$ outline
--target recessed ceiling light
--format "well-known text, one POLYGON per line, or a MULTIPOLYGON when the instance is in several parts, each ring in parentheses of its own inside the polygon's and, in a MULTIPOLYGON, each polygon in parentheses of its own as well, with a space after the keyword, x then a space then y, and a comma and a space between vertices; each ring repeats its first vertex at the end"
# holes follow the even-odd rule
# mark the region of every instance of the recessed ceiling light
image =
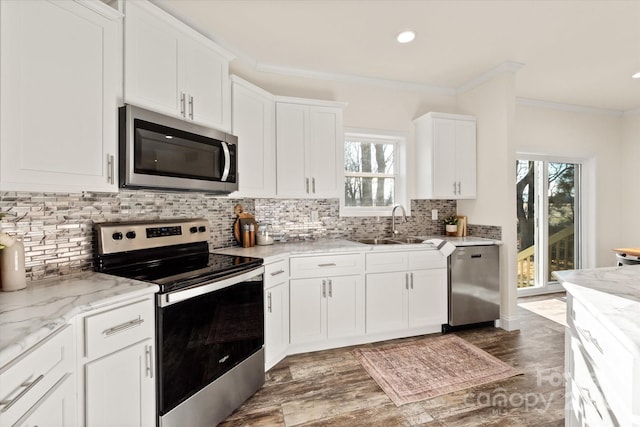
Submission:
POLYGON ((640 79, 640 72, 638 72, 636 73, 631 77, 633 78, 640 79))
POLYGON ((407 30, 399 33, 396 38, 399 43, 408 43, 414 40, 416 36, 415 32, 411 30, 407 30))
POLYGON ((168 139, 173 139, 173 136, 169 135, 166 135, 165 138, 168 139))

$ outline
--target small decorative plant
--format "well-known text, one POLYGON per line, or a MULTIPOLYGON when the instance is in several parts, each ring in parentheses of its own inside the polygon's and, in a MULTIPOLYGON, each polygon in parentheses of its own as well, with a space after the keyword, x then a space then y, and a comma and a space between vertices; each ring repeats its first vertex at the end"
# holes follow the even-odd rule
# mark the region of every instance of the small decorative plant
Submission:
POLYGON ((456 236, 457 234, 457 230, 458 218, 455 216, 448 216, 444 218, 444 220, 445 228, 447 237, 448 236, 456 236))
POLYGON ((458 218, 455 216, 448 216, 444 218, 444 224, 447 225, 457 225, 458 223, 458 218))

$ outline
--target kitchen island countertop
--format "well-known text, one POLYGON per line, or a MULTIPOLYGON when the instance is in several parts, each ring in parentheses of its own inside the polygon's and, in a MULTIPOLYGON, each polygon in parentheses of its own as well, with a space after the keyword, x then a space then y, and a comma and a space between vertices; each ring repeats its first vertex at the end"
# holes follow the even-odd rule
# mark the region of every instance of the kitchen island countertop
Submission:
POLYGON ((30 282, 25 289, 11 292, 0 292, 0 367, 66 324, 76 315, 87 311, 154 293, 159 289, 157 285, 140 281, 94 272, 86 272, 77 274, 30 282))
POLYGON ((592 313, 599 313, 600 320, 608 325, 610 330, 621 342, 625 342, 628 348, 633 348, 637 355, 640 355, 640 265, 628 265, 626 266, 577 270, 559 271, 553 273, 567 291, 580 297, 580 299, 592 313))

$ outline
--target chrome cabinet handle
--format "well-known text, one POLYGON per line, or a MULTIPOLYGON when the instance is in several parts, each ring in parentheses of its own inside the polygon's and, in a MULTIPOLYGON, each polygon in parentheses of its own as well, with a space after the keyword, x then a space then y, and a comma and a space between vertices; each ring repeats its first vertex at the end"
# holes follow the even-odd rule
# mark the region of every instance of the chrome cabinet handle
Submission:
POLYGON ((34 380, 30 382, 26 381, 19 386, 24 388, 16 397, 12 399, 8 399, 0 401, 0 405, 4 408, 0 409, 0 413, 4 413, 8 410, 16 403, 31 389, 39 382, 45 377, 42 373, 34 380))
POLYGON ((326 280, 323 279, 322 282, 322 294, 323 298, 326 298, 326 280))
POLYGON ((411 289, 414 289, 414 276, 412 271, 410 274, 410 285, 411 289))
POLYGON ((306 193, 308 194, 309 192, 309 178, 305 178, 306 193))
POLYGON ((114 156, 109 154, 107 156, 107 182, 110 184, 114 184, 114 156))
POLYGON ((329 290, 329 297, 332 297, 332 280, 330 279, 328 280, 329 290))
POLYGON ((153 378, 154 377, 153 366, 153 355, 152 346, 150 345, 145 345, 146 367, 146 372, 149 378, 153 378))
POLYGON ((581 328, 578 326, 576 326, 576 329, 584 336, 587 341, 594 345, 596 348, 600 353, 600 354, 604 355, 603 349, 602 348, 599 344, 599 343, 595 337, 593 337, 589 330, 585 330, 581 328))
POLYGON ((138 318, 105 330, 102 332, 105 337, 107 337, 124 331, 141 325, 144 323, 144 319, 138 318))
POLYGON ((183 92, 181 92, 180 97, 180 113, 182 117, 186 117, 186 94, 183 92))
POLYGON ((318 267, 335 267, 336 265, 336 263, 325 263, 321 264, 318 264, 318 267))
POLYGON ((189 117, 192 121, 194 117, 194 97, 191 95, 189 95, 189 117))
POLYGON ((316 191, 315 177, 312 177, 312 191, 315 195, 316 191))
POLYGON ((453 194, 457 194, 456 191, 456 183, 454 180, 453 185, 453 194))
POLYGON ((272 313, 272 296, 271 292, 268 292, 267 295, 267 311, 270 313, 272 313))
POLYGON ((458 181, 458 195, 461 195, 461 181, 458 181))
POLYGON ((409 273, 405 273, 405 287, 408 291, 409 287, 409 273))
POLYGON ((272 276, 276 276, 284 273, 285 271, 281 269, 282 270, 279 270, 275 272, 271 272, 270 275, 272 276))

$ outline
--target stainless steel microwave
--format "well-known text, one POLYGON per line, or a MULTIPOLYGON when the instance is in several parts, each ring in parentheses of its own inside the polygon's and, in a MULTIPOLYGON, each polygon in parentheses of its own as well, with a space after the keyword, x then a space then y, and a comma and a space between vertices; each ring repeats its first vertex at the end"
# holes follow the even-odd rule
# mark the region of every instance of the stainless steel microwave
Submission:
POLYGON ((223 132, 126 104, 119 109, 119 172, 120 188, 149 188, 208 192, 226 194, 238 190, 237 157, 237 137, 223 132))

